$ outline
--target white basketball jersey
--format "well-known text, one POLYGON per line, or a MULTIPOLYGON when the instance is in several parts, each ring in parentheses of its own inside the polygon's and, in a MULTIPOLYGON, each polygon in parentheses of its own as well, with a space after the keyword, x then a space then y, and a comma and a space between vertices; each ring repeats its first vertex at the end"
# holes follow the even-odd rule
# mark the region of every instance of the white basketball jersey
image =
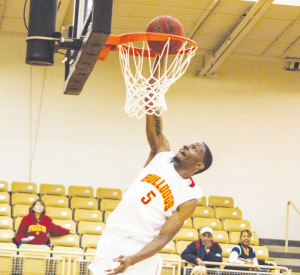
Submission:
POLYGON ((110 215, 106 224, 106 231, 119 236, 132 238, 141 242, 148 243, 156 237, 159 233, 161 228, 169 217, 176 211, 178 206, 184 202, 193 199, 199 199, 204 196, 199 187, 194 183, 192 179, 183 179, 177 172, 174 167, 172 160, 174 155, 171 151, 158 153, 148 165, 144 168, 125 193, 122 200, 114 211, 110 215))

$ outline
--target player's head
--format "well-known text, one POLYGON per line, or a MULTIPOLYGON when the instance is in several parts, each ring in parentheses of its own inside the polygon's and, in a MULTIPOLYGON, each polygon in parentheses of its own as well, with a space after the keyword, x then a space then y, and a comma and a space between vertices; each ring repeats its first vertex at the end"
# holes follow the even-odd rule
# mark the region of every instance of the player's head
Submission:
POLYGON ((202 142, 205 148, 205 151, 203 157, 204 168, 197 171, 195 174, 198 174, 203 172, 208 169, 211 165, 213 160, 213 157, 211 152, 208 146, 203 142, 202 142))
POLYGON ((174 158, 174 162, 180 163, 181 167, 182 167, 192 172, 192 175, 200 173, 206 170, 211 166, 212 160, 212 155, 208 146, 204 143, 200 141, 193 141, 182 147, 179 151, 174 158))

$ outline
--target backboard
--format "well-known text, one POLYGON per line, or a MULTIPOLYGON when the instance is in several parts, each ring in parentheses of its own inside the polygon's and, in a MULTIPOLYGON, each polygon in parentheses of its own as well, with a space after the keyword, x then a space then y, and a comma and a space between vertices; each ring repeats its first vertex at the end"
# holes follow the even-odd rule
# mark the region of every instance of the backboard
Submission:
POLYGON ((65 62, 65 73, 64 94, 75 95, 79 95, 82 90, 84 85, 92 71, 105 44, 111 32, 112 10, 113 4, 113 0, 74 0, 73 26, 69 26, 68 33, 69 38, 77 38, 83 40, 83 44, 80 50, 67 50, 67 62, 65 62))

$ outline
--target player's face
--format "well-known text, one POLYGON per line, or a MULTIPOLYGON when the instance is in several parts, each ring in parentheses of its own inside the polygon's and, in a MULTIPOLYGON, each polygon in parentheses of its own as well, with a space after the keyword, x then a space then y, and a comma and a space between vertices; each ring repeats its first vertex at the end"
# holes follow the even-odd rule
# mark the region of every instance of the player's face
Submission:
POLYGON ((38 202, 37 202, 33 208, 33 209, 36 214, 40 214, 44 211, 44 207, 42 203, 38 202))
POLYGON ((242 245, 247 246, 249 246, 251 241, 251 237, 247 232, 243 232, 240 240, 242 245))
POLYGON ((206 149, 203 143, 199 141, 195 141, 188 143, 189 144, 183 146, 175 156, 176 160, 192 165, 196 164, 198 162, 203 162, 203 157, 206 149))

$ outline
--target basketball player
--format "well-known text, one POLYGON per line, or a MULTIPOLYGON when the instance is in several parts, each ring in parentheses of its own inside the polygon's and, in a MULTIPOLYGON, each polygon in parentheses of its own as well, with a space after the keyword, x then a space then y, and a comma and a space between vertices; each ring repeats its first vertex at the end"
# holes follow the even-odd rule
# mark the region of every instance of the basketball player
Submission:
POLYGON ((212 162, 211 152, 205 143, 198 141, 193 141, 182 147, 176 155, 171 152, 170 145, 166 137, 163 133, 162 117, 155 115, 146 115, 146 128, 147 138, 151 149, 149 157, 143 169, 125 193, 119 205, 110 215, 106 224, 106 228, 98 242, 95 259, 89 267, 94 275, 114 274, 135 275, 159 275, 162 267, 162 261, 157 254, 163 247, 169 243, 182 226, 185 220, 193 214, 198 201, 204 194, 194 182, 191 177, 208 169, 212 162))

